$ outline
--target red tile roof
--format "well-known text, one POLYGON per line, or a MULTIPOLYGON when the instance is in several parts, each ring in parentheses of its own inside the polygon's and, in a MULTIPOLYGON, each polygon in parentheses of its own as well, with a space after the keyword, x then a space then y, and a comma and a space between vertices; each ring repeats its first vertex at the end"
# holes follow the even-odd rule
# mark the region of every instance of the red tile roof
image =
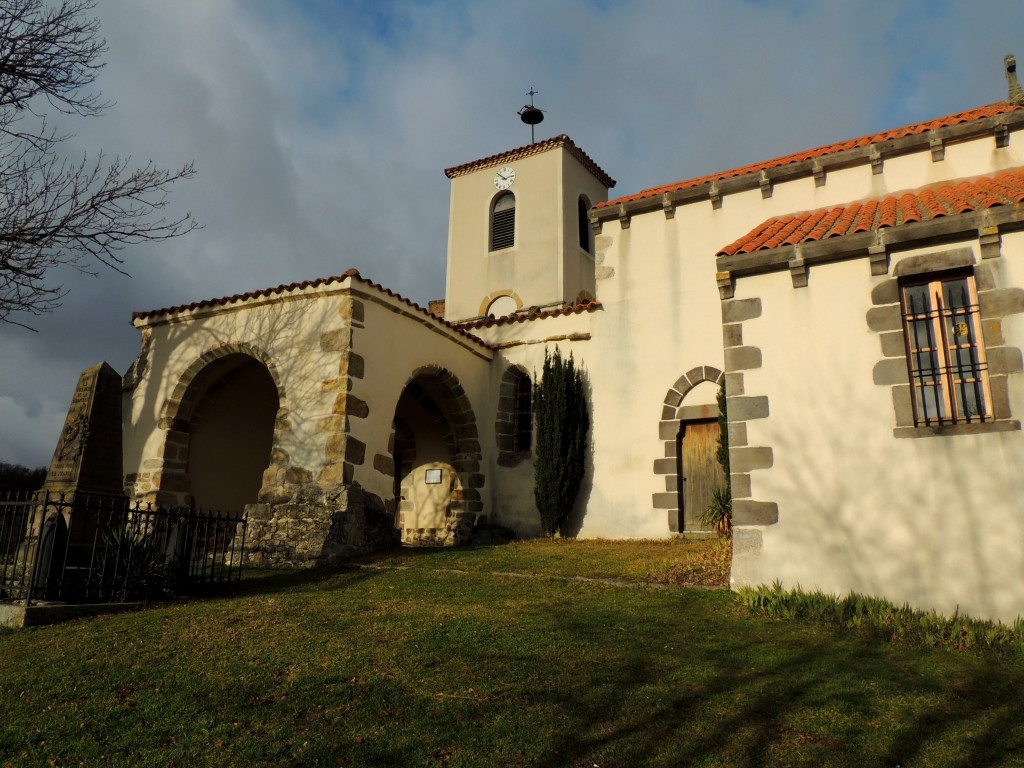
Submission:
POLYGON ((662 194, 696 187, 706 183, 737 177, 847 150, 879 143, 889 140, 925 133, 929 131, 998 115, 1018 110, 1024 107, 1000 102, 947 116, 845 141, 840 142, 729 170, 644 190, 635 194, 596 204, 593 208, 597 209, 658 196, 662 194))
POLYGON ((1024 199, 1024 168, 1017 168, 994 175, 970 180, 956 180, 872 200, 769 219, 719 252, 717 256, 730 256, 848 235, 981 210, 998 206, 1020 204, 1024 199))
POLYGON ((411 308, 463 336, 489 349, 494 349, 490 345, 462 328, 430 313, 427 309, 376 282, 363 278, 357 269, 351 268, 339 276, 332 276, 309 281, 297 282, 245 293, 238 294, 155 310, 134 312, 131 320, 152 318, 161 315, 169 315, 197 309, 227 305, 257 298, 279 295, 293 290, 311 288, 343 282, 347 278, 352 278, 379 292, 402 302, 411 308))
POLYGON ((603 184, 610 189, 617 183, 602 169, 565 134, 561 134, 552 138, 514 149, 464 164, 445 169, 445 175, 450 179, 469 173, 478 169, 516 160, 544 152, 559 147, 563 147, 583 165, 603 184))
POLYGON ((563 315, 594 311, 602 307, 601 302, 592 301, 586 303, 529 313, 519 313, 497 318, 485 318, 463 322, 456 324, 458 328, 472 329, 517 323, 563 315))

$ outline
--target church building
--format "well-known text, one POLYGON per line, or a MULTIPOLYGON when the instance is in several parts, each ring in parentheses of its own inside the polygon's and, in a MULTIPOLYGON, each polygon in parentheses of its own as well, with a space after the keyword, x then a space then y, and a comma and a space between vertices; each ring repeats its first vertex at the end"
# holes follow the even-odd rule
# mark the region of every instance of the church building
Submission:
POLYGON ((921 607, 1008 620, 1024 613, 1024 357, 1024 98, 1007 57, 1008 101, 612 199, 613 177, 565 134, 446 169, 451 185, 446 296, 425 309, 352 269, 340 275, 135 314, 142 350, 124 379, 123 442, 125 488, 132 497, 161 503, 249 511, 247 550, 253 563, 328 563, 358 550, 394 542, 420 546, 465 544, 495 525, 527 538, 542 532, 533 494, 531 385, 547 351, 571 355, 584 372, 592 420, 585 480, 563 534, 582 537, 663 538, 698 530, 712 490, 727 483, 716 461, 719 387, 726 387, 734 529, 733 585, 772 583, 843 593, 854 590, 921 607))

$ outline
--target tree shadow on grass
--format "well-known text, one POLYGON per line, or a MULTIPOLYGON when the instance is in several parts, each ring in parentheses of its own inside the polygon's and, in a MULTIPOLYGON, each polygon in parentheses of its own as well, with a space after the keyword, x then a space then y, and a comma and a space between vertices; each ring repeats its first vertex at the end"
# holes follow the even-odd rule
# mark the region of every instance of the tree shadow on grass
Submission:
MULTIPOLYGON (((311 568, 288 568, 244 567, 238 589, 235 595, 239 597, 269 594, 290 591, 306 591, 310 588, 323 586, 325 582, 338 579, 341 574, 349 574, 344 583, 346 589, 376 576, 372 571, 363 571, 353 574, 351 570, 341 566, 322 566, 311 568)), ((336 587, 340 588, 343 582, 339 581, 336 587)))
MULTIPOLYGON (((702 639, 698 623, 673 652, 640 635, 626 636, 618 653, 603 656, 599 665, 574 670, 571 685, 556 685, 529 692, 526 707, 557 708, 564 718, 557 738, 540 742, 530 764, 552 768, 564 766, 610 766, 712 764, 737 766, 788 765, 944 765, 963 766, 1015 764, 1024 752, 1024 736, 1019 715, 1019 690, 1024 681, 1024 670, 1008 663, 976 664, 955 655, 929 651, 915 653, 889 647, 871 637, 836 634, 834 642, 794 625, 764 623, 761 642, 750 642, 753 618, 745 617, 737 622, 734 639, 723 639, 719 628, 714 643, 702 639), (690 658, 681 672, 677 652, 690 658), (943 664, 958 673, 952 685, 943 664), (649 700, 654 691, 662 694, 654 703, 649 700)), ((585 643, 593 625, 564 612, 551 618, 558 631, 585 643)), ((663 639, 661 628, 650 636, 663 639)))

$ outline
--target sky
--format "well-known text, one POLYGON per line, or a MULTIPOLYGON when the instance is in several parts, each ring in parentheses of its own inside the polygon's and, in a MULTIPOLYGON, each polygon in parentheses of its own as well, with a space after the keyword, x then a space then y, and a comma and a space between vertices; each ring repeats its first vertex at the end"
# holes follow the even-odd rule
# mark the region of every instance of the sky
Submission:
POLYGON ((139 332, 130 325, 131 313, 342 273, 350 267, 421 304, 444 294, 449 183, 442 170, 530 143, 530 133, 516 116, 532 86, 545 117, 536 138, 567 134, 618 182, 613 197, 1006 99, 1002 55, 1013 52, 1024 61, 1024 4, 1018 0, 185 0, 98 0, 96 8, 109 49, 95 87, 116 104, 101 117, 76 120, 63 150, 72 158, 103 152, 172 168, 194 161, 197 176, 173 187, 171 215, 192 212, 204 228, 182 238, 124 250, 126 275, 100 268, 94 277, 67 270, 51 276, 70 291, 56 313, 26 320, 36 331, 0 323, 0 461, 35 467, 49 464, 79 372, 103 360, 123 374, 139 350, 139 332))

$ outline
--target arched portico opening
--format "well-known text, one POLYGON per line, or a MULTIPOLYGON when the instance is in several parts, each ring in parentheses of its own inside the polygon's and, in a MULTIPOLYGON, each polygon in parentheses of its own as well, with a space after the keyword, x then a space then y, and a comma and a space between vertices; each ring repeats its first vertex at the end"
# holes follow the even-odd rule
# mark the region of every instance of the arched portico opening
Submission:
POLYGON ((464 543, 469 540, 482 511, 482 502, 479 490, 484 481, 480 468, 480 448, 475 418, 466 395, 454 374, 440 367, 427 367, 416 372, 403 389, 395 410, 391 447, 395 477, 395 522, 404 545, 421 546, 440 546, 464 543))
POLYGON ((166 408, 164 422, 167 427, 163 457, 163 467, 156 484, 158 502, 228 512, 241 512, 247 504, 256 502, 270 458, 281 396, 272 371, 264 361, 250 352, 225 349, 205 354, 186 371, 166 408))

